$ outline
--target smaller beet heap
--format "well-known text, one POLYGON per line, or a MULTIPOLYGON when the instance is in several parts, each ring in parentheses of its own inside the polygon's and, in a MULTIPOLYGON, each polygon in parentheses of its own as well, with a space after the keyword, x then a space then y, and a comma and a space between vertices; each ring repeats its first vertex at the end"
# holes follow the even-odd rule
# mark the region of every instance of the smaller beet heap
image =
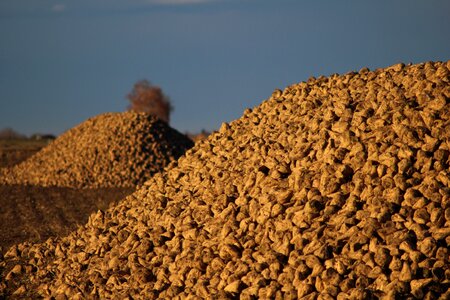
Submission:
POLYGON ((91 118, 79 125, 69 130, 46 147, 27 160, 13 167, 0 170, 0 183, 7 184, 21 184, 47 186, 60 186, 80 188, 111 187, 133 187, 143 183, 155 173, 160 171, 172 161, 178 159, 185 151, 193 146, 193 142, 186 136, 171 128, 164 122, 144 113, 125 112, 123 113, 107 113, 91 118))

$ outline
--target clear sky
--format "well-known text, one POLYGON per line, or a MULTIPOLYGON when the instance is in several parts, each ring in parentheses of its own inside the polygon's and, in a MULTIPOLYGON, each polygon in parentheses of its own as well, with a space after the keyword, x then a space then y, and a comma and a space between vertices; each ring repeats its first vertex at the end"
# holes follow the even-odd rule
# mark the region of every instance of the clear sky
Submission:
POLYGON ((38 0, 0 0, 0 128, 11 127, 22 133, 60 133, 99 113, 125 110, 128 104, 125 97, 137 80, 146 79, 159 86, 171 99, 175 109, 172 115, 171 126, 183 132, 217 129, 221 124, 240 117, 245 108, 254 107, 270 96, 274 89, 307 80, 311 76, 327 75, 357 70, 365 66, 374 69, 401 62, 446 61, 450 59, 450 0, 309 0, 38 0))

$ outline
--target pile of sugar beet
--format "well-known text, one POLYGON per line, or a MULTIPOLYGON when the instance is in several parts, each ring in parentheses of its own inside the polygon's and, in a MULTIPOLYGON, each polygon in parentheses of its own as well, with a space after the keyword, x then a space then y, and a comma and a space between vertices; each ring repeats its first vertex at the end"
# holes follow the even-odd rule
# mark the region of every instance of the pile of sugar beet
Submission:
POLYGON ((267 299, 450 299, 449 245, 450 241, 450 176, 449 171, 450 131, 450 61, 407 65, 399 64, 388 68, 315 78, 274 92, 271 98, 252 110, 248 109, 240 119, 223 125, 219 131, 197 144, 175 163, 146 182, 142 188, 111 209, 92 215, 86 225, 64 238, 51 239, 41 244, 21 244, 10 248, 3 258, 0 290, 17 298, 37 295, 54 296, 58 299, 103 298, 132 299, 216 298, 267 299))
POLYGON ((132 112, 108 113, 91 118, 66 132, 46 147, 27 160, 11 168, 0 169, 0 183, 7 184, 22 184, 44 186, 58 186, 80 188, 115 187, 133 187, 146 181, 155 173, 160 171, 172 161, 179 158, 185 151, 193 146, 193 142, 184 135, 171 128, 165 123, 147 114, 132 112))

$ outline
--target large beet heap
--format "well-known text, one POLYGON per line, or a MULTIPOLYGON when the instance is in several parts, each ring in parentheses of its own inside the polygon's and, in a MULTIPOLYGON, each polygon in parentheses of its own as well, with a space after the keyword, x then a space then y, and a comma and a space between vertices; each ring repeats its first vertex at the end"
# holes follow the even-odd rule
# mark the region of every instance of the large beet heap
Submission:
POLYGON ((89 187, 131 187, 143 183, 153 174, 161 170, 172 161, 181 155, 194 144, 185 136, 170 127, 165 123, 147 114, 130 112, 123 113, 108 113, 91 118, 67 132, 29 159, 22 163, 9 169, 0 170, 0 182, 11 184, 28 184, 46 186, 89 187))
POLYGON ((450 191, 449 160, 450 134, 450 62, 407 66, 399 65, 371 72, 367 69, 341 76, 322 77, 275 91, 271 98, 230 124, 224 124, 218 133, 199 143, 166 172, 157 174, 138 191, 110 210, 92 215, 87 225, 65 238, 50 240, 43 244, 23 244, 11 248, 5 256, 1 287, 20 296, 35 292, 44 295, 66 295, 71 298, 81 297, 120 298, 124 297, 169 299, 179 296, 230 298, 239 295, 242 299, 261 298, 339 298, 369 299, 385 296, 389 299, 414 297, 432 299, 449 297, 450 191))

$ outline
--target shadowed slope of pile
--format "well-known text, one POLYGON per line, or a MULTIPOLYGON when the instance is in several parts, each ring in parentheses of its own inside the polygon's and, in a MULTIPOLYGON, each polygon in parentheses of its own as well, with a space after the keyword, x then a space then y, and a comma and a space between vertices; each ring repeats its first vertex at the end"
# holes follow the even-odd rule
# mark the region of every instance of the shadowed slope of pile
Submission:
POLYGON ((107 113, 89 119, 65 133, 39 152, 24 162, 9 169, 0 170, 0 182, 8 184, 25 184, 47 186, 84 187, 131 187, 141 184, 155 173, 161 170, 172 161, 177 159, 194 144, 184 135, 171 128, 165 123, 147 114, 131 112, 123 113, 107 113))
POLYGON ((432 299, 449 297, 450 189, 449 163, 450 129, 450 109, 449 62, 407 66, 397 65, 390 68, 308 80, 273 93, 272 97, 253 110, 246 110, 241 118, 224 126, 206 140, 199 143, 165 172, 152 177, 142 188, 112 209, 92 215, 86 225, 66 238, 47 241, 42 244, 22 244, 11 248, 5 256, 1 287, 19 297, 35 291, 42 295, 64 295, 72 297, 172 299, 176 297, 209 298, 240 298, 315 299, 320 295, 321 299, 422 298, 432 299))

